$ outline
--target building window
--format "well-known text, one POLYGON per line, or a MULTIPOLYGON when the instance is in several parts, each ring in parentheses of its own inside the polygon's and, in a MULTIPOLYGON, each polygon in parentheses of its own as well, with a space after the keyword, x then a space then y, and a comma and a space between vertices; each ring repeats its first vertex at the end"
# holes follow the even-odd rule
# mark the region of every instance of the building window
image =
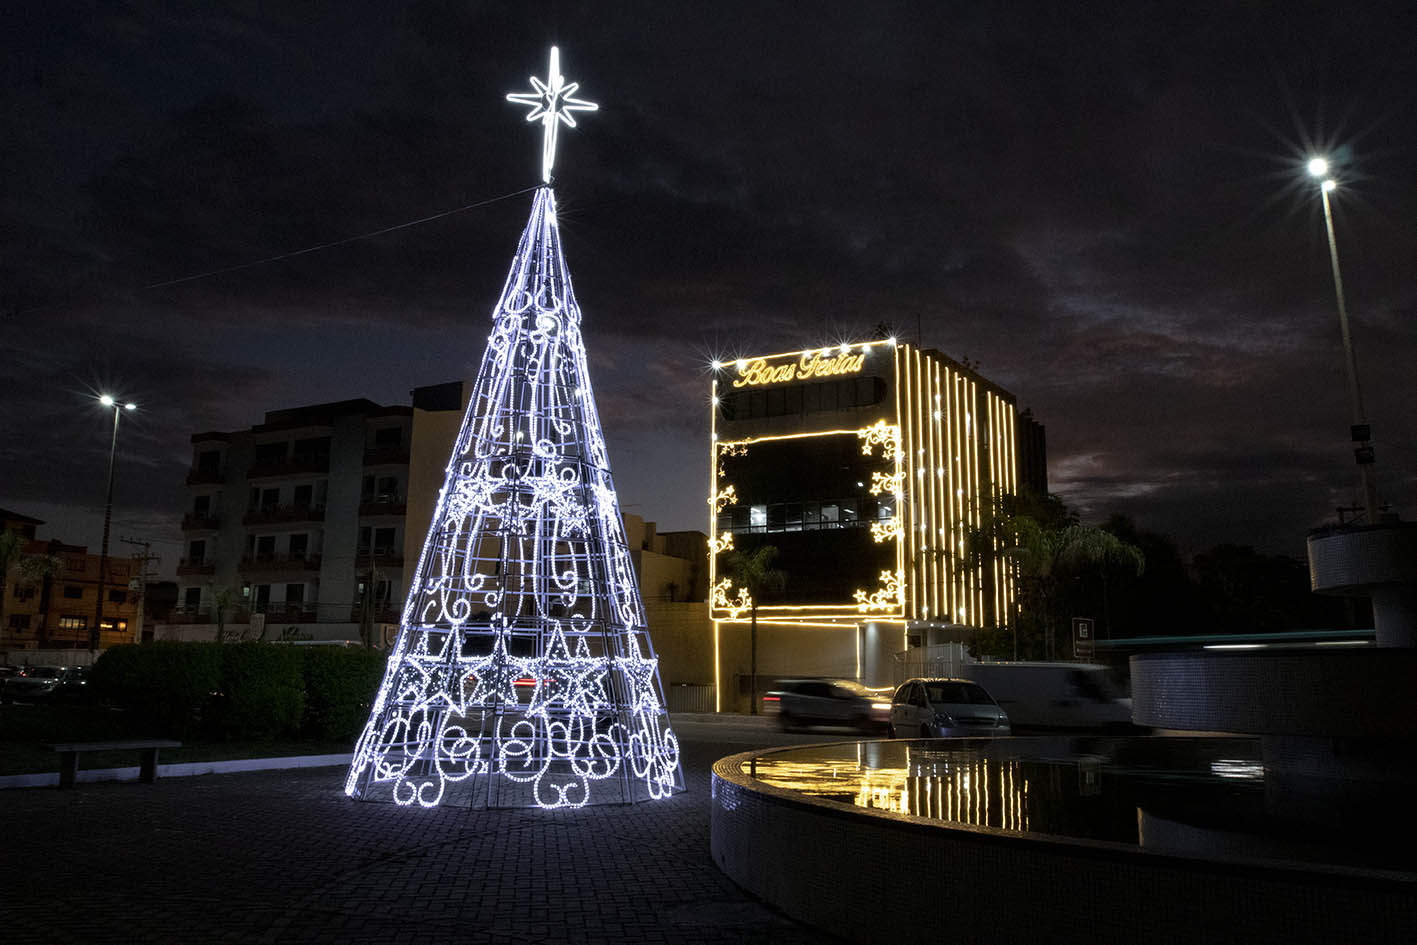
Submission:
POLYGON ((19 600, 28 600, 34 598, 36 589, 33 585, 23 585, 18 583, 14 585, 13 596, 19 600))
POLYGON ((294 559, 304 559, 307 555, 309 540, 309 535, 303 533, 291 535, 289 541, 289 558, 294 559))
POLYGON ((27 614, 10 614, 8 621, 9 630, 26 630, 30 627, 31 619, 31 615, 27 614))
POLYGON ((402 429, 398 427, 386 427, 374 431, 374 447, 379 448, 396 448, 402 444, 402 429))
POLYGON ((63 589, 63 597, 69 599, 81 599, 83 595, 83 590, 81 586, 73 585, 65 585, 63 589))
POLYGON ((196 459, 196 467, 199 472, 207 474, 217 474, 220 470, 221 452, 212 450, 214 451, 203 451, 198 453, 196 459))
POLYGON ((127 595, 126 591, 119 589, 108 591, 108 600, 112 603, 124 603, 127 599, 127 595))
POLYGON ((256 444, 253 449, 253 459, 255 465, 284 462, 287 454, 287 445, 283 442, 276 443, 256 444))
POLYGON ((203 540, 195 540, 189 543, 188 559, 191 564, 198 565, 205 563, 205 550, 206 542, 203 540))
POLYGON ((313 485, 306 484, 294 486, 292 505, 297 508, 308 508, 311 506, 313 497, 313 485))
POLYGON ((285 598, 287 605, 293 604, 297 606, 303 602, 305 586, 303 583, 291 583, 286 585, 285 598))
POLYGON ((396 529, 391 527, 389 528, 378 528, 374 530, 374 553, 378 556, 394 556, 396 552, 394 548, 396 529))
POLYGON ((202 518, 208 517, 210 509, 211 499, 210 495, 200 495, 195 497, 193 511, 195 517, 202 518))
POLYGON ((85 617, 75 616, 60 616, 58 623, 59 630, 84 630, 87 626, 87 622, 85 617))
POLYGON ((185 589, 184 594, 184 609, 190 613, 195 613, 200 609, 201 595, 201 589, 198 587, 190 587, 185 589))

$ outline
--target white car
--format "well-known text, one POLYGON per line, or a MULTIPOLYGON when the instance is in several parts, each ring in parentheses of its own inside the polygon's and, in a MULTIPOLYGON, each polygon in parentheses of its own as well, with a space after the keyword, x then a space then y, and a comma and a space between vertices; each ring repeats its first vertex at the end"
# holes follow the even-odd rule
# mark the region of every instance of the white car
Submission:
POLYGON ((854 680, 806 678, 802 679, 779 679, 775 688, 763 696, 764 714, 778 714, 780 725, 785 731, 812 726, 852 727, 867 732, 879 732, 887 726, 890 707, 888 689, 879 690, 866 687, 854 680))
POLYGON ((890 710, 890 737, 982 737, 1005 736, 1010 734, 1010 723, 1007 714, 983 687, 967 679, 945 678, 916 678, 907 681, 896 690, 890 710))

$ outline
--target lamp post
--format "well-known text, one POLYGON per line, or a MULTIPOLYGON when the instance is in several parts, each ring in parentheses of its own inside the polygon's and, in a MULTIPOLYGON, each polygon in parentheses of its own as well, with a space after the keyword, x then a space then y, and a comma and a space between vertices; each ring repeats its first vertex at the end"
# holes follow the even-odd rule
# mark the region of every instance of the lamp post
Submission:
POLYGON ((1320 191, 1325 219, 1341 334, 1345 357, 1345 364, 1351 414, 1351 439, 1358 445, 1354 451, 1359 470, 1367 523, 1372 526, 1378 523, 1378 509, 1373 471, 1374 452, 1370 444, 1371 432, 1364 410, 1355 357, 1348 321, 1331 206, 1330 194, 1338 185, 1330 173, 1329 161, 1322 157, 1314 157, 1307 164, 1309 174, 1320 181, 1320 191))
POLYGON ((108 472, 105 511, 95 609, 95 620, 89 635, 89 647, 91 652, 98 650, 101 640, 101 630, 112 511, 116 447, 119 423, 123 410, 131 411, 136 409, 136 404, 127 402, 120 405, 115 398, 108 394, 104 394, 98 399, 105 408, 111 408, 113 412, 113 423, 108 472))

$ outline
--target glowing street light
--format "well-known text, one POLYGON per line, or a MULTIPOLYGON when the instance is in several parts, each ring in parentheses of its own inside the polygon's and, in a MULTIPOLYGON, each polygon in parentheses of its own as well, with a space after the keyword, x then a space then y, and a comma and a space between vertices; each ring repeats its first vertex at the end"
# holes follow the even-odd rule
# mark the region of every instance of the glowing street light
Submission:
POLYGON ((1370 444, 1371 430, 1366 418, 1348 321, 1330 199, 1330 194, 1338 187, 1335 179, 1329 176, 1330 164, 1326 158, 1317 155, 1309 161, 1307 167, 1311 176, 1320 179, 1320 193, 1323 206, 1344 354, 1351 413, 1351 436, 1353 443, 1361 444, 1354 449, 1356 462, 1359 466, 1367 524, 1373 525, 1378 523, 1378 510, 1373 470, 1374 452, 1370 444))
POLYGON ((99 397, 100 405, 113 410, 113 427, 110 448, 105 512, 98 580, 94 624, 90 631, 89 637, 90 651, 96 651, 100 645, 107 562, 108 556, 113 496, 116 449, 116 443, 120 418, 124 410, 131 411, 136 410, 136 404, 131 402, 121 404, 112 396, 105 393, 99 397))

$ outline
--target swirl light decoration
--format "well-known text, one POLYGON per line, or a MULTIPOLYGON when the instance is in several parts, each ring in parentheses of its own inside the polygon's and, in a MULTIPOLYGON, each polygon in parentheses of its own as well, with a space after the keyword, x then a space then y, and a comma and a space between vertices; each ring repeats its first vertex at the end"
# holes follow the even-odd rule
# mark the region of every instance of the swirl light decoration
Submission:
MULTIPOLYGON (((560 244, 553 190, 545 185, 536 191, 530 218, 496 309, 492 330, 404 608, 399 635, 346 779, 345 794, 432 807, 443 803, 554 808, 661 798, 684 789, 677 741, 668 723, 655 659, 589 380, 578 309, 560 244)), ((557 75, 553 53, 551 89, 574 89, 557 75)))

